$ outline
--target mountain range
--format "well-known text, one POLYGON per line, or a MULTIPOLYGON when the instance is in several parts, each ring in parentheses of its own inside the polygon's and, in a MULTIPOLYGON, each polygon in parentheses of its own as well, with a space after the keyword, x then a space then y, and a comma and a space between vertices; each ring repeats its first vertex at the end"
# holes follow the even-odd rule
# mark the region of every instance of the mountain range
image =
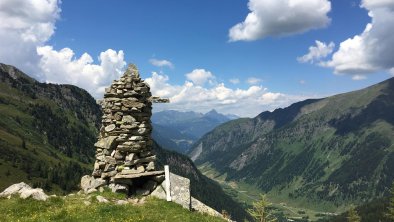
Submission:
POLYGON ((237 116, 229 114, 228 115, 220 114, 214 109, 204 114, 191 111, 187 112, 184 112, 172 110, 167 110, 153 113, 152 117, 153 129, 152 136, 162 147, 182 153, 186 153, 193 144, 193 143, 199 139, 205 134, 212 130, 217 126, 230 120, 238 118, 237 116))
POLYGON ((394 178, 394 77, 383 82, 361 90, 337 95, 321 99, 311 99, 296 103, 286 108, 277 109, 272 112, 263 112, 254 118, 243 118, 224 123, 205 135, 193 146, 188 154, 200 169, 213 178, 219 178, 228 184, 245 184, 256 189, 260 192, 266 192, 273 201, 291 203, 295 206, 335 212, 348 207, 350 203, 359 205, 375 198, 383 197, 387 192, 394 178))

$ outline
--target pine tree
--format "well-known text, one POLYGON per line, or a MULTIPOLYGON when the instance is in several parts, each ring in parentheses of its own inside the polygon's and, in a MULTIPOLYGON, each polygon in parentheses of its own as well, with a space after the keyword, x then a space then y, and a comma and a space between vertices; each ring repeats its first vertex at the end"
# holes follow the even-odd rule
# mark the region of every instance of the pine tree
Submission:
POLYGON ((266 209, 271 205, 268 201, 266 197, 266 195, 260 194, 260 200, 257 200, 259 201, 253 203, 253 207, 252 209, 248 209, 248 211, 252 217, 256 219, 256 221, 261 222, 275 222, 278 220, 266 209))
POLYGON ((352 208, 348 211, 348 215, 347 220, 349 222, 361 222, 361 219, 354 207, 350 207, 352 208))
POLYGON ((393 182, 390 192, 390 197, 391 195, 389 202, 388 213, 387 211, 386 216, 389 220, 390 221, 394 221, 394 184, 393 182))

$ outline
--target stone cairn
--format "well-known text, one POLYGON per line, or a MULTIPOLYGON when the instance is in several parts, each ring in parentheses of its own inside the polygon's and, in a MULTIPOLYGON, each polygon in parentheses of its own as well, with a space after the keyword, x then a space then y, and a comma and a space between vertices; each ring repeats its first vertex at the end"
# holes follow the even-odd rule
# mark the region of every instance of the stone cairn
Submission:
POLYGON ((113 192, 122 192, 132 195, 149 195, 164 178, 164 171, 156 171, 155 166, 156 157, 152 151, 153 142, 151 138, 151 134, 152 128, 150 120, 152 113, 152 102, 162 103, 169 102, 169 100, 156 97, 152 97, 149 85, 140 78, 136 65, 129 65, 125 73, 119 80, 115 80, 109 88, 106 88, 102 105, 103 114, 102 121, 102 125, 98 141, 95 145, 96 149, 96 159, 92 175, 95 179, 97 185, 107 185, 111 188, 113 192))

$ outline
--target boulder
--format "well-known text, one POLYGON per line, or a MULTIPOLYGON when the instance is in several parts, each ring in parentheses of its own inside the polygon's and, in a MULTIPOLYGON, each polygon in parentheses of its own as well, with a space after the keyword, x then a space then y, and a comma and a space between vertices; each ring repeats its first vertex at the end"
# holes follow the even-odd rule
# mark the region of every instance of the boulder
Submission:
POLYGON ((43 190, 40 188, 36 188, 34 189, 30 187, 30 186, 23 182, 20 183, 12 185, 5 190, 1 193, 0 192, 0 197, 9 197, 13 195, 18 194, 20 195, 20 198, 25 199, 30 197, 37 200, 46 201, 49 197, 49 196, 45 194, 43 190))
POLYGON ((29 198, 30 197, 36 200, 46 201, 49 197, 49 196, 45 194, 43 190, 40 188, 33 189, 31 188, 24 188, 20 190, 20 197, 23 199, 29 198))
POLYGON ((12 185, 7 188, 1 193, 0 192, 0 197, 7 197, 15 194, 19 194, 19 191, 24 188, 32 188, 29 185, 23 182, 20 183, 16 184, 14 184, 12 185))

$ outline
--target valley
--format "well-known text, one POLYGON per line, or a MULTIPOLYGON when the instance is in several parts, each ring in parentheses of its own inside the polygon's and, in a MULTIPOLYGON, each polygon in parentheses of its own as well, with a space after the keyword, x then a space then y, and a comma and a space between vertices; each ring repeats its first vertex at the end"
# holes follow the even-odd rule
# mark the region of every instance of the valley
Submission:
POLYGON ((306 100, 272 112, 264 112, 253 118, 239 119, 222 124, 196 142, 192 149, 188 154, 204 174, 222 184, 226 191, 243 204, 250 204, 259 193, 265 193, 278 209, 285 209, 285 213, 292 217, 307 217, 313 221, 324 215, 338 214, 349 209, 350 204, 361 205, 387 194, 394 177, 392 169, 394 161, 394 116, 390 110, 394 110, 394 78, 376 85, 357 91, 316 100, 306 100), (300 216, 299 211, 306 213, 300 216))

